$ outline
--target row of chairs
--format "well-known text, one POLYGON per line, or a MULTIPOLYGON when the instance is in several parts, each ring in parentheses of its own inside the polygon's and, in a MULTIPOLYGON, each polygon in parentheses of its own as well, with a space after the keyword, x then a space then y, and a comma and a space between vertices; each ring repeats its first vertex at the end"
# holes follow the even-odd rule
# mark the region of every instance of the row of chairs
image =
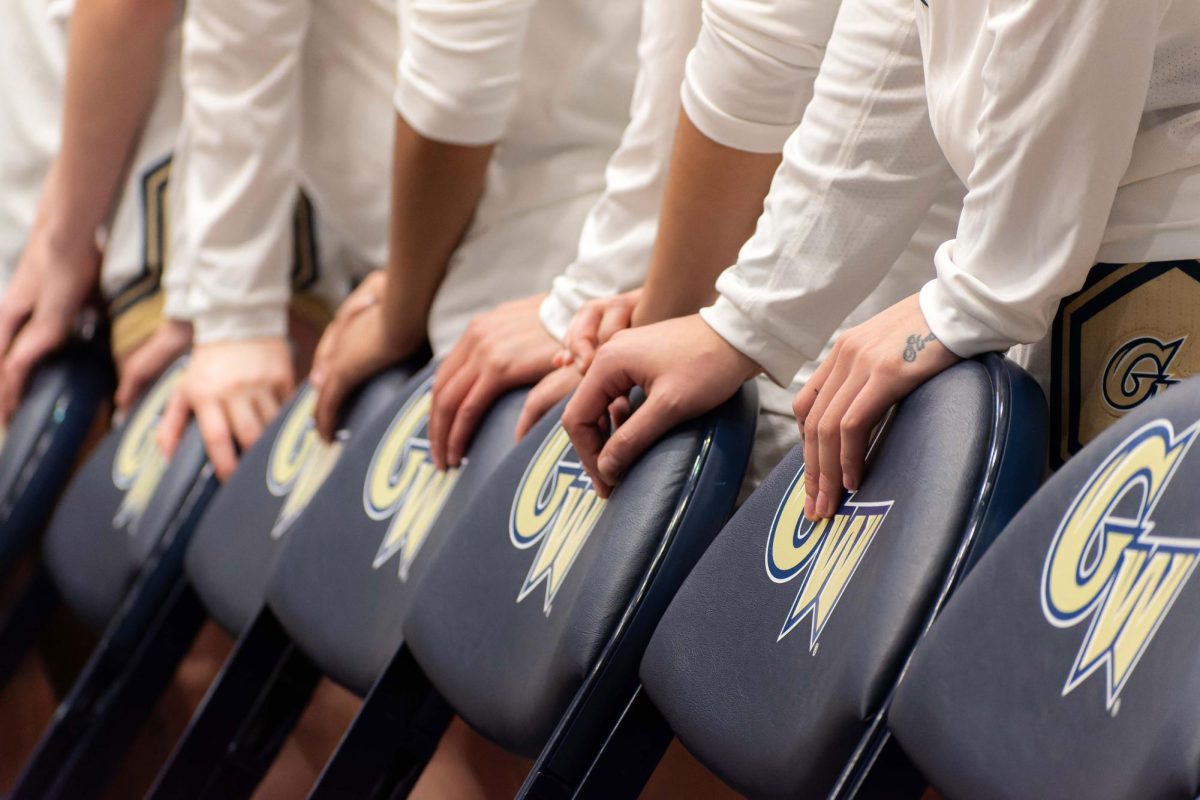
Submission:
MULTIPOLYGON (((510 392, 493 406, 460 469, 439 473, 431 464, 427 432, 433 365, 402 364, 371 382, 351 403, 339 441, 326 448, 311 429, 312 392, 303 387, 219 491, 193 428, 169 466, 156 453, 153 432, 179 368, 174 368, 88 458, 56 503, 33 577, 0 621, 0 680, 8 680, 54 605, 64 605, 102 636, 10 794, 11 799, 98 796, 207 618, 237 642, 149 794, 153 798, 250 797, 325 675, 364 698, 361 709, 311 792, 314 798, 401 797, 412 787, 454 714, 501 747, 534 760, 522 798, 636 797, 673 737, 728 784, 751 797, 919 797, 929 783, 950 798, 1194 797, 1200 784, 1200 639, 1187 611, 1200 609, 1190 574, 1200 556, 1199 469, 1186 457, 1200 426, 1200 383, 1178 385, 1109 430, 1042 485, 1046 434, 1045 401, 1030 377, 998 355, 988 355, 950 369, 903 401, 872 443, 868 477, 829 522, 803 520, 802 450, 796 447, 731 518, 753 436, 757 402, 751 384, 714 412, 674 430, 643 457, 606 502, 595 495, 559 423, 560 405, 514 446, 523 391, 510 392)), ((43 368, 0 454, 0 553, 27 553, 110 384, 83 345, 43 368)))

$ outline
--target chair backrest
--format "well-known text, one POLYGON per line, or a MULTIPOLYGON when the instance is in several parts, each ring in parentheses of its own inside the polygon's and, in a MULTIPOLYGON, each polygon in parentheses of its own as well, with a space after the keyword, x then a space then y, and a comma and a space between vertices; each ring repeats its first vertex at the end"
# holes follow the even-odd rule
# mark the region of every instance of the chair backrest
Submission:
POLYGON ((0 575, 6 573, 13 560, 26 551, 49 516, 56 500, 70 478, 73 466, 112 390, 113 378, 104 343, 96 340, 82 341, 75 340, 33 372, 27 392, 6 433, 0 433, 0 575))
POLYGON ((414 370, 409 367, 396 367, 376 377, 351 401, 335 443, 326 444, 316 432, 313 413, 317 394, 308 385, 302 386, 254 446, 242 458, 234 474, 213 499, 189 545, 185 562, 188 577, 212 617, 235 637, 250 624, 262 606, 271 569, 291 529, 321 487, 345 447, 366 424, 390 405, 414 370))
POLYGON ((65 602, 91 626, 99 631, 107 624, 137 572, 187 503, 207 463, 202 442, 194 427, 188 431, 169 467, 157 446, 154 433, 170 395, 181 376, 184 360, 180 360, 152 387, 123 424, 106 436, 70 483, 48 526, 43 548, 44 561, 65 602))
POLYGON ((833 520, 814 524, 804 519, 803 451, 797 445, 738 511, 685 582, 657 628, 640 668, 644 689, 685 746, 703 763, 736 789, 755 797, 826 797, 877 735, 877 720, 914 645, 957 575, 1034 490, 1044 465, 1045 402, 1033 381, 1011 363, 989 357, 958 365, 924 385, 902 403, 875 443, 862 487, 844 500, 833 520))
POLYGON ((455 471, 439 472, 432 465, 427 431, 434 364, 413 377, 391 401, 388 409, 375 415, 345 447, 338 462, 295 526, 276 562, 267 593, 267 603, 290 636, 324 673, 363 696, 402 643, 401 624, 418 573, 441 539, 441 531, 462 511, 467 499, 511 446, 524 392, 514 392, 497 401, 473 441, 465 464, 455 471))
POLYGON ((1192 798, 1200 788, 1200 581, 1193 574, 1200 557, 1200 380, 1192 379, 1168 390, 1123 418, 1066 462, 1023 508, 963 584, 919 648, 897 694, 888 722, 901 746, 939 790, 953 797, 1004 798, 1192 798))
POLYGON ((560 423, 563 403, 544 419, 507 456, 476 495, 425 570, 404 628, 408 647, 428 678, 459 715, 501 747, 528 756, 538 755, 575 698, 587 693, 602 670, 613 693, 607 704, 624 703, 616 688, 635 681, 637 659, 668 599, 655 583, 677 585, 722 525, 733 506, 748 459, 757 407, 757 397, 750 386, 712 413, 682 425, 660 440, 630 469, 607 502, 597 497, 560 423), (613 663, 627 679, 608 680, 607 667, 613 663))

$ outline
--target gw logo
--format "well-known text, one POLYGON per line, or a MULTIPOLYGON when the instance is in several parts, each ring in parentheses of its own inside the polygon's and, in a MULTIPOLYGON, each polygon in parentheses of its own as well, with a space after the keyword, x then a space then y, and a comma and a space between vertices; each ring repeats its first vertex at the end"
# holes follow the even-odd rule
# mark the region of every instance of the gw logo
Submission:
POLYGON ((112 479, 114 486, 125 494, 113 518, 114 528, 126 528, 130 534, 134 533, 154 493, 166 470, 167 464, 156 442, 155 434, 164 410, 182 376, 184 364, 180 363, 157 383, 130 420, 118 446, 113 462, 112 479))
POLYGON ((1165 388, 1179 382, 1168 371, 1186 337, 1164 343, 1153 337, 1145 336, 1130 340, 1116 350, 1110 358, 1105 368, 1102 386, 1104 400, 1111 407, 1120 411, 1127 411, 1139 405, 1165 388))
POLYGON ((271 537, 276 539, 283 535, 307 506, 327 477, 340 456, 343 443, 326 444, 316 431, 313 415, 317 393, 310 387, 306 386, 281 427, 273 444, 267 467, 267 487, 272 496, 285 498, 283 504, 271 531, 271 537))
POLYGON ((788 583, 806 569, 806 574, 777 639, 781 641, 807 617, 812 617, 809 645, 810 653, 815 652, 818 640, 831 615, 893 505, 893 501, 864 503, 854 502, 852 494, 831 520, 812 522, 802 516, 806 494, 801 470, 795 477, 775 515, 765 553, 765 563, 768 576, 775 583, 788 583))
POLYGON ((603 512, 605 501, 598 497, 571 446, 566 431, 558 423, 542 444, 523 476, 516 492, 511 510, 509 528, 511 542, 516 548, 524 550, 540 543, 540 547, 517 598, 519 604, 542 583, 546 584, 543 610, 548 617, 556 594, 603 512))
POLYGON ((1043 567, 1041 601, 1045 619, 1058 628, 1073 627, 1091 616, 1091 621, 1061 694, 1065 696, 1102 666, 1106 668, 1107 708, 1111 710, 1149 643, 1196 566, 1200 553, 1200 540, 1156 534, 1153 512, 1200 429, 1198 422, 1176 436, 1170 421, 1158 420, 1145 425, 1122 442, 1095 471, 1077 495, 1055 534, 1043 567))
POLYGON ((393 519, 371 566, 377 569, 400 552, 399 577, 406 581, 410 567, 419 552, 458 478, 459 470, 438 471, 433 464, 428 436, 428 421, 431 404, 431 376, 416 391, 395 417, 373 455, 363 488, 364 510, 372 520, 393 519))

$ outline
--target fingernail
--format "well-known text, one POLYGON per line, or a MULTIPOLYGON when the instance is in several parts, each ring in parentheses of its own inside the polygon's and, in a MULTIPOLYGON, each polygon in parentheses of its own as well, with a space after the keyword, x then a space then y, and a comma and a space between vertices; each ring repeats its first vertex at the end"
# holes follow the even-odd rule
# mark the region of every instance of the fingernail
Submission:
POLYGON ((615 483, 617 469, 618 465, 614 457, 607 455, 602 455, 598 460, 597 467, 605 481, 609 483, 615 483))
POLYGON ((807 520, 814 521, 817 519, 815 501, 811 495, 806 495, 804 507, 804 515, 807 520))
POLYGON ((829 516, 829 499, 825 491, 819 491, 816 500, 816 513, 819 518, 825 518, 829 516))

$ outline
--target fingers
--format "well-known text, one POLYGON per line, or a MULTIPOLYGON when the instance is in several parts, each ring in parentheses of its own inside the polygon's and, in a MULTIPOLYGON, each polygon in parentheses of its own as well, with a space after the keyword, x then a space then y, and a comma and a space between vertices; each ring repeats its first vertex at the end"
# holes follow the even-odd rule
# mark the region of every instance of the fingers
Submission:
POLYGON ((607 432, 599 421, 607 418, 608 407, 616 398, 625 394, 631 389, 634 383, 624 371, 616 369, 588 370, 577 391, 565 408, 562 423, 571 440, 585 470, 591 478, 598 493, 603 497, 607 497, 613 485, 606 481, 598 465, 600 455, 605 445, 607 432))
POLYGON ((24 306, 17 308, 5 303, 0 309, 0 359, 7 353, 17 333, 29 318, 31 309, 24 306))
POLYGON ((214 400, 207 400, 196 405, 195 412, 196 418, 209 459, 213 466, 218 480, 225 483, 232 474, 237 464, 237 456, 229 423, 221 404, 214 400))
POLYGON ((126 412, 133 406, 146 390, 186 348, 187 340, 182 338, 176 339, 157 334, 127 357, 119 367, 120 379, 114 399, 118 409, 126 412))
POLYGON ((844 413, 841 422, 841 462, 844 486, 850 491, 858 491, 864 475, 865 461, 871 430, 891 404, 891 399, 876 382, 869 380, 844 413))
POLYGON ((258 439, 261 435, 264 427, 264 419, 260 417, 251 395, 239 394, 228 398, 223 404, 228 423, 239 446, 243 452, 249 449, 258 439))
POLYGON ((570 368, 564 368, 549 374, 528 393, 516 429, 516 440, 521 440, 544 415, 564 398, 579 384, 581 377, 577 370, 570 368))
POLYGON ((188 402, 182 388, 177 388, 172 395, 165 408, 156 432, 156 437, 159 448, 166 460, 171 460, 177 449, 190 415, 190 410, 188 402))
POLYGON ((609 486, 614 486, 634 462, 656 441, 665 433, 685 418, 678 403, 665 401, 662 393, 651 393, 643 404, 626 419, 624 423, 615 429, 605 444, 597 460, 598 471, 603 481, 609 486))
POLYGON ((630 327, 633 306, 623 303, 618 304, 611 304, 605 311, 598 325, 597 336, 598 344, 603 344, 610 340, 615 333, 630 327))
POLYGON ((485 374, 473 384, 455 413, 449 432, 446 459, 450 468, 459 466, 474 434, 477 430, 483 417, 496 398, 505 388, 489 374, 485 374))
POLYGON ((587 372, 599 346, 598 331, 603 315, 603 307, 595 302, 589 302, 582 307, 572 320, 564 343, 571 356, 572 361, 576 364, 581 372, 587 372))
MULTIPOLYGON (((820 469, 818 483, 818 491, 815 503, 815 512, 818 517, 825 519, 832 517, 840 505, 843 492, 842 455, 843 420, 847 411, 866 383, 865 374, 851 373, 836 387, 836 393, 821 412, 817 430, 820 469)), ((833 391, 830 381, 825 391, 833 391)))
MULTIPOLYGON (((812 521, 823 517, 818 507, 822 500, 820 492, 820 478, 822 471, 824 453, 821 448, 820 429, 823 413, 837 394, 848 366, 847 359, 841 359, 835 350, 818 369, 800 395, 808 394, 812 397, 801 423, 805 461, 805 516, 812 521), (817 389, 811 386, 819 380, 822 372, 826 376, 817 389)), ((803 409, 799 396, 795 405, 803 409)))
POLYGON ((478 376, 478 372, 473 364, 448 375, 446 380, 435 393, 431 409, 428 428, 431 446, 431 455, 436 468, 443 470, 449 466, 448 455, 450 434, 455 416, 478 376))
POLYGON ((65 341, 69 332, 69 322, 55 317, 35 317, 18 334, 10 350, 4 358, 0 376, 0 419, 6 422, 12 417, 20 403, 30 373, 41 360, 65 341))
POLYGON ((328 375, 318 390, 318 394, 314 412, 314 417, 318 433, 325 442, 332 443, 336 434, 340 409, 347 393, 347 381, 340 373, 334 372, 328 375))

